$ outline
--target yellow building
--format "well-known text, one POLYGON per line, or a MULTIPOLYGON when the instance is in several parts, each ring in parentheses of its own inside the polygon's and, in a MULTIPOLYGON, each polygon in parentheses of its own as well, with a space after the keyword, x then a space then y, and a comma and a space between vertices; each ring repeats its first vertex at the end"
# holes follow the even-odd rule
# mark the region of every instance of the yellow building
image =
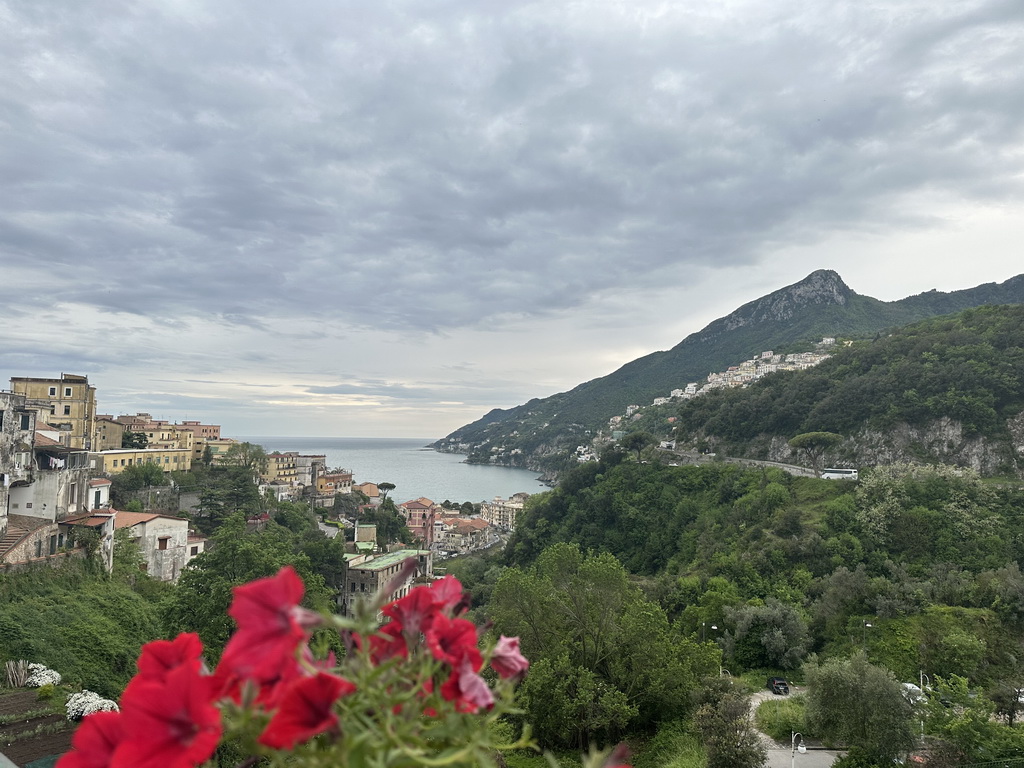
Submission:
POLYGON ((186 471, 191 469, 192 455, 192 449, 171 448, 165 449, 150 449, 116 449, 103 451, 93 454, 96 459, 95 468, 103 473, 113 475, 121 472, 128 467, 146 464, 156 464, 165 472, 181 470, 186 471))
POLYGON ((297 452, 275 452, 267 455, 267 467, 266 472, 261 474, 262 481, 266 483, 272 483, 293 485, 297 484, 297 452))
POLYGON ((95 387, 89 386, 88 377, 62 373, 59 379, 20 377, 11 377, 11 391, 23 395, 34 403, 28 405, 40 414, 39 422, 45 422, 61 431, 61 443, 72 448, 92 450, 94 446, 96 408, 95 387))
POLYGON ((112 415, 96 415, 95 439, 92 450, 102 451, 122 448, 125 426, 116 421, 112 415))

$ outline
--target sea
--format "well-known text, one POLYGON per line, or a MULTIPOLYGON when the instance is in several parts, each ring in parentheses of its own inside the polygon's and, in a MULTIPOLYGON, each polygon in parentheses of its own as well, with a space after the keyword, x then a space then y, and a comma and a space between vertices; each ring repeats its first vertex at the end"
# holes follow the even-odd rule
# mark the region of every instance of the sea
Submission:
POLYGON ((518 492, 537 493, 551 489, 538 480, 538 473, 534 471, 484 465, 466 464, 462 455, 438 452, 426 446, 437 438, 364 438, 330 437, 239 436, 235 439, 261 445, 269 453, 275 451, 296 451, 302 454, 325 455, 328 468, 352 470, 354 483, 371 482, 389 482, 397 486, 389 495, 398 502, 424 497, 439 503, 448 500, 459 503, 488 501, 497 496, 507 498, 518 492))

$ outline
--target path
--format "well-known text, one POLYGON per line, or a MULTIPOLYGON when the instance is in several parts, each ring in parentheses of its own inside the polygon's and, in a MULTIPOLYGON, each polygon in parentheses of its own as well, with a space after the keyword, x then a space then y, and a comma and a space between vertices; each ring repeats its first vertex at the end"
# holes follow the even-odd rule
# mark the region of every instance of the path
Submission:
MULTIPOLYGON (((826 749, 816 742, 811 740, 805 740, 807 752, 793 754, 791 745, 777 742, 766 734, 760 733, 761 737, 766 747, 768 759, 767 768, 829 768, 842 752, 826 749)), ((781 700, 788 697, 777 696, 767 691, 761 691, 751 694, 750 703, 752 716, 758 705, 763 701, 781 700)), ((792 689, 797 692, 795 685, 792 689)))

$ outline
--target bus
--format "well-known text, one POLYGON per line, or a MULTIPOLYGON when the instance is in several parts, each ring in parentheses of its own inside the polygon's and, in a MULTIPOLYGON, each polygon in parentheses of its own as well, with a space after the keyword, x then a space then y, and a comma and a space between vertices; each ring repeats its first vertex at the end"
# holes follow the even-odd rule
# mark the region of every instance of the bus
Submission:
POLYGON ((836 468, 827 468, 822 470, 821 479, 845 479, 858 480, 858 469, 836 468))

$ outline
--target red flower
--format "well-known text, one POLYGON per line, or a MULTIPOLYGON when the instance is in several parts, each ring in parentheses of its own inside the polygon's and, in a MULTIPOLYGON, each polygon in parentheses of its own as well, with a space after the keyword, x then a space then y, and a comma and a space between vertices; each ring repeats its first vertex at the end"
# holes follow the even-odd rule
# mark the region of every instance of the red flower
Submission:
POLYGON ((372 664, 378 665, 389 659, 398 657, 403 659, 408 657, 408 648, 403 633, 402 626, 398 622, 392 621, 382 627, 369 638, 372 664))
POLYGON ((280 707, 259 738, 260 743, 275 749, 288 749, 300 742, 304 742, 334 726, 339 721, 333 710, 333 704, 337 699, 354 691, 356 686, 342 678, 321 672, 312 677, 306 677, 292 683, 280 699, 280 707))
POLYGON ((198 660, 202 657, 203 647, 198 635, 194 633, 181 633, 173 641, 161 640, 148 643, 144 645, 137 663, 140 678, 155 680, 163 680, 168 673, 182 664, 198 660))
POLYGON ((449 679, 442 686, 441 691, 442 695, 446 700, 455 702, 458 711, 472 713, 481 708, 490 709, 494 703, 493 695, 485 680, 475 672, 469 658, 463 657, 449 679))
POLYGON ((55 768, 107 768, 111 763, 112 756, 122 737, 121 715, 117 712, 99 712, 86 716, 72 738, 73 749, 60 758, 55 768))
POLYGON ((163 681, 137 679, 126 689, 121 702, 124 737, 115 752, 109 768, 191 768, 209 758, 216 748, 221 732, 220 713, 213 704, 214 690, 212 677, 199 675, 199 661, 180 665, 168 673, 163 681))
POLYGON ((233 589, 234 600, 228 613, 237 620, 239 629, 227 643, 216 674, 224 684, 223 690, 233 691, 238 681, 250 679, 260 682, 278 678, 281 666, 295 663, 296 652, 308 636, 308 630, 320 617, 299 607, 304 591, 303 582, 290 566, 284 566, 276 576, 257 580, 233 589))
POLYGON ((468 620, 459 618, 451 619, 440 613, 434 620, 425 634, 427 645, 435 658, 455 668, 464 657, 469 659, 474 672, 479 670, 482 663, 482 658, 477 646, 478 640, 475 626, 468 620))
POLYGON ((524 676, 529 666, 529 661, 519 652, 519 637, 510 638, 502 635, 495 647, 490 660, 491 667, 503 678, 513 678, 518 679, 524 676))
POLYGON ((420 586, 415 588, 403 597, 387 605, 382 609, 382 613, 398 622, 409 637, 414 637, 428 628, 436 615, 438 615, 438 610, 430 591, 427 587, 420 586))

